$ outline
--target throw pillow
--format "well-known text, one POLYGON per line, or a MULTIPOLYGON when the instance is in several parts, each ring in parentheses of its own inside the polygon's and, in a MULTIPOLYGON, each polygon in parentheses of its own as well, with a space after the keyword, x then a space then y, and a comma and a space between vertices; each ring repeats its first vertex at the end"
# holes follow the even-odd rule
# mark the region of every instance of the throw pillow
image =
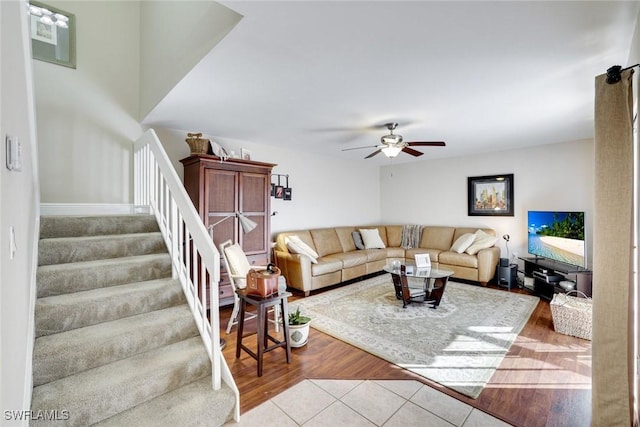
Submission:
POLYGON ((361 250, 365 249, 365 246, 360 233, 361 232, 355 231, 353 232, 352 233, 352 238, 353 238, 356 249, 361 250))
POLYGON ((319 254, 311 247, 302 240, 299 236, 295 235, 292 235, 288 237, 288 239, 294 242, 297 246, 301 247, 303 251, 313 258, 318 258, 319 254))
POLYGON ((473 243, 476 237, 475 233, 466 233, 458 237, 449 250, 453 252, 461 253, 465 252, 473 243))
POLYGON ((312 248, 305 243, 297 236, 293 235, 285 238, 285 243, 290 252, 296 254, 300 254, 309 257, 312 263, 317 263, 317 259, 318 255, 312 248))
POLYGON ((494 246, 498 239, 494 236, 488 234, 481 230, 477 230, 475 233, 475 239, 472 245, 469 246, 466 251, 467 254, 474 255, 482 249, 488 248, 494 246))
POLYGON ((373 249, 386 248, 379 234, 378 229, 359 229, 364 245, 365 249, 373 249))

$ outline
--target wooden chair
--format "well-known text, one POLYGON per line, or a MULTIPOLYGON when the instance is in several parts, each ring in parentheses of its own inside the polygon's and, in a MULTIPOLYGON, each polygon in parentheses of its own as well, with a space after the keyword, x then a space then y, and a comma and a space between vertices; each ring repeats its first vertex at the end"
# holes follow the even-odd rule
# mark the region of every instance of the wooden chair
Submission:
POLYGON ((424 289, 409 287, 406 273, 406 269, 404 265, 402 265, 399 274, 391 274, 395 290, 396 298, 403 301, 403 308, 413 301, 421 303, 425 301, 426 293, 424 289))
MULTIPOLYGON (((238 324, 238 317, 240 309, 240 300, 237 294, 237 290, 246 288, 246 276, 250 269, 259 270, 266 269, 266 266, 252 266, 249 262, 244 252, 239 244, 233 244, 231 240, 227 240, 219 245, 219 249, 224 261, 228 274, 229 278, 234 290, 234 306, 226 330, 226 334, 229 334, 233 325, 238 324)), ((279 307, 275 306, 270 311, 274 313, 274 318, 268 320, 274 324, 275 332, 279 332, 279 307)), ((245 313, 244 320, 255 318, 257 314, 251 313, 245 313)))

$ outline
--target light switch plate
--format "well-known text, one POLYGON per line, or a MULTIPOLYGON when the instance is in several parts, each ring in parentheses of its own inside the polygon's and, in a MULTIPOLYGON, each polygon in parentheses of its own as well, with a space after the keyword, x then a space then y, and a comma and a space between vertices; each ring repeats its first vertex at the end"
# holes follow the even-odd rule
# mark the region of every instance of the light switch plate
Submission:
POLYGON ((18 137, 9 135, 7 134, 5 139, 6 147, 6 165, 7 169, 15 171, 21 171, 22 167, 22 163, 21 159, 22 155, 22 147, 18 137))

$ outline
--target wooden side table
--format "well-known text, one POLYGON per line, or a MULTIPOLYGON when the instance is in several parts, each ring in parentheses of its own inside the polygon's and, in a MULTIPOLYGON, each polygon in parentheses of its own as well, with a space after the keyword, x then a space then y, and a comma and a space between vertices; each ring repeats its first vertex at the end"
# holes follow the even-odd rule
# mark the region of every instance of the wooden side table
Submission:
POLYGON ((259 377, 262 376, 263 366, 263 357, 264 353, 281 347, 285 349, 286 355, 286 362, 290 364, 291 354, 291 349, 289 339, 288 310, 287 305, 287 298, 293 294, 286 292, 281 292, 270 297, 264 298, 248 295, 245 289, 241 289, 236 291, 240 299, 240 314, 237 330, 237 335, 236 358, 240 358, 241 350, 245 350, 250 356, 257 360, 257 373, 259 377), (243 334, 244 323, 247 304, 255 306, 257 311, 257 353, 256 353, 243 344, 242 340, 246 337, 253 335, 253 333, 243 334), (280 311, 283 321, 283 340, 279 340, 269 335, 268 328, 268 309, 280 304, 280 311), (275 343, 269 347, 269 341, 275 343))

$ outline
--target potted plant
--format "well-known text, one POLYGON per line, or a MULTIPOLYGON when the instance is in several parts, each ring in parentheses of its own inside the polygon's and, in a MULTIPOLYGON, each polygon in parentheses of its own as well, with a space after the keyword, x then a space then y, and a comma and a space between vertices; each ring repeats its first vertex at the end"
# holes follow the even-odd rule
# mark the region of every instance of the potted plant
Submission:
POLYGON ((295 312, 290 312, 288 316, 289 330, 289 338, 290 346, 295 348, 304 346, 308 342, 309 328, 311 318, 300 313, 300 309, 299 306, 295 312))

